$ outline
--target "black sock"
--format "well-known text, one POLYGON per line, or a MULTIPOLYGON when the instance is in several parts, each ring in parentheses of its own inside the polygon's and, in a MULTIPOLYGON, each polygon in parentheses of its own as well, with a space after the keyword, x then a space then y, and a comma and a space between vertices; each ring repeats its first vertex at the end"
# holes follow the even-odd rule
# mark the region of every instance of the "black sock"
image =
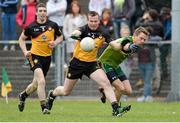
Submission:
POLYGON ((53 95, 53 91, 52 93, 51 91, 50 96, 51 97, 54 99, 57 97, 53 95))
POLYGON ((21 93, 22 97, 22 99, 24 102, 29 95, 25 92, 27 91, 25 91, 21 93))
POLYGON ((111 104, 114 111, 117 111, 119 107, 118 103, 116 102, 112 102, 111 104))
POLYGON ((47 105, 43 104, 41 106, 42 111, 47 107, 45 106, 47 105))

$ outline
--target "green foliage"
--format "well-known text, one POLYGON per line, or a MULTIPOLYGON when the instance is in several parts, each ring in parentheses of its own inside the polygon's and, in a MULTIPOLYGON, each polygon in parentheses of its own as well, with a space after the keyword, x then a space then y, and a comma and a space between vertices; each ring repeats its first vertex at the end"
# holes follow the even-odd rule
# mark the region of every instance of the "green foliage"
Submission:
POLYGON ((9 100, 9 104, 6 104, 5 99, 0 98, 0 122, 8 121, 9 122, 15 122, 19 121, 24 122, 75 122, 134 122, 134 121, 138 122, 142 121, 159 122, 159 121, 164 122, 180 122, 180 102, 176 102, 170 103, 163 102, 143 103, 138 103, 134 101, 131 101, 123 102, 122 105, 132 104, 132 109, 121 117, 115 117, 111 116, 112 112, 111 107, 109 103, 103 104, 98 100, 64 100, 66 99, 60 100, 56 100, 50 115, 44 115, 42 114, 39 102, 35 99, 27 99, 25 108, 24 112, 19 112, 17 107, 18 103, 18 99, 11 99, 9 100))

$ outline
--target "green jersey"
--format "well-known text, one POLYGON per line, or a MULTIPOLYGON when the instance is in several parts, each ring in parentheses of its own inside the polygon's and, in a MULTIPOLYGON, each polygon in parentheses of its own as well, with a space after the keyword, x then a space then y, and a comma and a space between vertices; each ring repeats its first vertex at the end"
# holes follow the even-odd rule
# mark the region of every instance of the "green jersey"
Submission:
MULTIPOLYGON (((122 63, 131 53, 132 52, 126 52, 121 50, 117 50, 113 49, 114 48, 110 45, 109 45, 102 54, 99 58, 98 60, 103 64, 107 64, 115 68, 117 68, 121 62, 122 63)), ((120 43, 121 43, 122 46, 124 46, 128 43, 133 43, 133 39, 132 36, 128 36, 130 37, 120 38, 116 40, 120 43)))

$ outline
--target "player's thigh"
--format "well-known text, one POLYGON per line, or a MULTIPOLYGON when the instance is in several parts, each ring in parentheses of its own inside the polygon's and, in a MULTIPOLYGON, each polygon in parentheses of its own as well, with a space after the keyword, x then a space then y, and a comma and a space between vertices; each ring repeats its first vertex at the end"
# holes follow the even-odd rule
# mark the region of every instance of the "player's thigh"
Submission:
POLYGON ((69 94, 72 90, 76 83, 77 83, 78 79, 70 79, 66 78, 64 84, 64 93, 69 94))
POLYGON ((36 68, 34 71, 34 79, 32 79, 38 82, 45 82, 45 80, 43 72, 41 68, 36 68))
POLYGON ((110 83, 110 82, 107 77, 105 73, 102 69, 97 69, 97 70, 90 74, 90 78, 96 82, 101 86, 103 87, 109 85, 107 86, 111 86, 110 83))

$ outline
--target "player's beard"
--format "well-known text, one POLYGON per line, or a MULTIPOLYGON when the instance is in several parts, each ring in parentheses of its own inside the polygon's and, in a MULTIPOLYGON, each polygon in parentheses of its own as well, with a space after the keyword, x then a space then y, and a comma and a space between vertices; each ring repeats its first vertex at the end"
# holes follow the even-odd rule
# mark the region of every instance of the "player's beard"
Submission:
POLYGON ((99 26, 90 26, 89 28, 94 31, 98 29, 99 26))

